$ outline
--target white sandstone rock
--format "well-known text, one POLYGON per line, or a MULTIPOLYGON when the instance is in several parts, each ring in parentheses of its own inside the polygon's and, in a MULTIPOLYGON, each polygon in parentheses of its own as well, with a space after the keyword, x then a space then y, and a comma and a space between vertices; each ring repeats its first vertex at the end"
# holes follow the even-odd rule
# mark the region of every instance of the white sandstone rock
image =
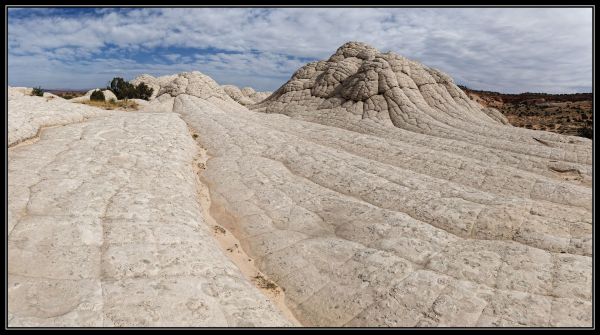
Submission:
POLYGON ((259 292, 222 251, 212 236, 197 199, 198 187, 194 167, 197 150, 186 125, 176 113, 158 113, 114 112, 56 99, 46 102, 46 98, 23 96, 9 101, 9 145, 28 136, 27 129, 69 123, 41 131, 38 142, 11 147, 8 153, 8 186, 9 190, 8 221, 8 327, 31 326, 44 327, 153 326, 215 327, 292 326, 269 300, 259 292))
POLYGON ((271 92, 257 92, 250 87, 245 87, 241 89, 234 85, 225 85, 221 86, 230 97, 237 102, 245 106, 249 106, 262 101, 268 97, 273 93, 271 92))
MULTIPOLYGON (((242 317, 257 325, 286 323, 239 274, 207 234, 192 186, 194 146, 200 144, 210 157, 200 178, 211 193, 211 216, 233 233, 257 267, 285 291, 285 303, 304 326, 397 327, 432 326, 568 326, 592 326, 592 148, 590 140, 505 125, 503 116, 470 100, 447 75, 393 53, 382 53, 364 43, 345 43, 328 60, 310 63, 295 72, 291 79, 264 101, 244 107, 240 103, 252 90, 223 87, 199 72, 187 72, 152 82, 159 87, 157 95, 141 112, 111 113, 80 124, 46 130, 38 143, 10 149, 9 160, 9 324, 22 325, 240 325, 242 317), (197 137, 195 145, 187 128, 197 137), (39 297, 33 304, 26 297, 39 297)), ((9 117, 45 100, 9 92, 9 117)), ((23 132, 14 122, 8 138, 20 138, 23 132)), ((30 123, 18 117, 23 128, 30 123)))
MULTIPOLYGON (((83 96, 70 99, 71 102, 81 102, 90 101, 91 94, 95 91, 99 90, 101 89, 93 89, 88 91, 83 95, 83 96)), ((116 96, 112 91, 108 90, 101 90, 104 95, 105 101, 109 101, 113 98, 116 102, 118 100, 116 96)))
POLYGON ((103 92, 105 99, 105 101, 109 101, 112 100, 116 101, 118 100, 117 97, 112 91, 108 90, 104 90, 101 92, 103 92))

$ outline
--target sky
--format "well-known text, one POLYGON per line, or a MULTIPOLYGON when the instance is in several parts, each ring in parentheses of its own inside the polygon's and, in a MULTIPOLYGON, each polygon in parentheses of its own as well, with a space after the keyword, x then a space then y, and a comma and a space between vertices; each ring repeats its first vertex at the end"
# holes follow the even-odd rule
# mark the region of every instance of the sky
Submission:
POLYGON ((82 89, 106 86, 111 79, 119 76, 129 80, 143 73, 159 76, 187 71, 200 71, 210 76, 219 83, 253 87, 258 90, 274 90, 284 84, 299 67, 311 61, 326 59, 347 41, 359 41, 369 44, 383 52, 391 51, 449 74, 457 83, 471 88, 509 93, 531 92, 568 93, 592 91, 592 8, 8 8, 8 84, 12 86, 40 87, 50 89, 82 89))

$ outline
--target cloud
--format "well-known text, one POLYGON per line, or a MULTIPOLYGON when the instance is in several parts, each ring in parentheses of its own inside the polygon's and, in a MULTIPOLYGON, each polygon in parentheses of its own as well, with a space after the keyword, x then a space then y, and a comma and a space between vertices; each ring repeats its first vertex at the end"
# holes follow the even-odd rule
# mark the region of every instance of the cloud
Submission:
POLYGON ((86 87, 99 86, 117 74, 131 78, 141 73, 166 74, 188 70, 198 70, 213 76, 218 82, 252 86, 264 90, 274 90, 286 81, 297 68, 309 61, 329 57, 341 44, 351 40, 364 41, 383 51, 393 51, 448 73, 458 82, 474 88, 510 92, 533 91, 560 92, 591 91, 592 73, 592 10, 583 8, 384 8, 296 8, 274 9, 250 8, 154 8, 132 9, 15 9, 9 8, 8 23, 8 76, 10 85, 55 87, 68 84, 86 87))

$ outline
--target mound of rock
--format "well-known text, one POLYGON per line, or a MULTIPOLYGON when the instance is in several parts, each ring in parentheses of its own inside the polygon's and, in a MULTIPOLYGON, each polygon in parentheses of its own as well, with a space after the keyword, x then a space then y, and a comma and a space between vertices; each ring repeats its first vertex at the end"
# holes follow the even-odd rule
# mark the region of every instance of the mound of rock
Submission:
MULTIPOLYGON (((99 90, 101 89, 94 89, 87 91, 83 96, 70 99, 70 101, 75 102, 81 102, 90 101, 91 94, 95 91, 99 90)), ((104 95, 105 101, 107 101, 114 100, 114 101, 118 100, 116 96, 112 91, 108 90, 101 90, 104 95)))
POLYGON ((305 326, 448 326, 589 325, 591 321, 591 232, 592 226, 591 143, 583 139, 510 127, 500 115, 469 100, 448 76, 393 54, 382 54, 364 44, 350 43, 342 46, 330 60, 310 64, 297 71, 293 78, 268 99, 250 108, 264 113, 250 113, 238 103, 222 99, 220 90, 210 93, 168 95, 172 107, 198 135, 198 142, 211 156, 202 177, 212 194, 212 215, 237 236, 243 248, 286 293, 286 303, 305 326), (383 57, 403 63, 399 73, 385 65, 383 57))
POLYGON ((219 85, 211 78, 197 71, 192 72, 187 72, 174 75, 156 77, 146 74, 142 74, 129 82, 137 86, 140 83, 144 83, 153 89, 153 93, 149 100, 152 100, 164 94, 175 97, 181 94, 186 94, 204 99, 212 97, 226 101, 231 102, 227 97, 244 106, 249 106, 262 101, 271 95, 273 92, 258 92, 250 87, 245 87, 241 89, 234 85, 219 85))
POLYGON ((151 100, 157 97, 161 86, 163 86, 177 77, 177 75, 170 75, 158 77, 155 77, 148 74, 143 74, 130 81, 130 83, 137 86, 140 83, 144 83, 148 86, 153 89, 152 95, 149 100, 151 100))
POLYGON ((37 324, 49 320, 104 320, 105 324, 153 325, 236 324, 251 316, 254 324, 288 324, 240 276, 208 237, 190 185, 194 144, 206 152, 200 187, 210 190, 210 216, 234 235, 255 265, 285 292, 285 303, 304 326, 482 326, 592 326, 592 146, 590 140, 512 127, 494 109, 487 109, 470 100, 447 75, 393 53, 382 53, 362 43, 349 42, 327 60, 311 63, 299 69, 287 83, 260 103, 242 106, 251 93, 220 86, 201 72, 188 72, 164 78, 143 77, 158 88, 156 97, 141 111, 79 127, 53 131, 37 150, 44 163, 28 166, 32 152, 15 151, 9 159, 19 163, 8 174, 20 191, 8 194, 12 202, 9 244, 9 287, 9 320, 14 314, 19 324, 37 324), (70 285, 77 285, 77 296, 54 308, 51 295, 43 295, 43 310, 23 302, 59 282, 61 298, 70 285), (86 262, 78 252, 61 253, 48 236, 61 236, 60 244, 80 249, 81 241, 88 241, 86 262), (59 268, 31 261, 49 256, 63 265, 59 268), (88 234, 78 235, 80 224, 86 229, 103 227, 88 234), (43 226, 32 219, 42 217, 53 224, 43 226), (188 289, 194 298, 186 301, 188 289), (203 322, 194 323, 198 314, 203 322))
POLYGON ((273 93, 271 92, 258 92, 250 87, 245 87, 240 90, 237 86, 231 85, 223 85, 222 87, 229 96, 237 102, 245 106, 249 106, 262 101, 268 97, 273 93))
MULTIPOLYGON (((343 127, 349 121, 362 120, 366 123, 393 126, 414 132, 452 139, 464 139, 478 143, 483 138, 504 147, 523 146, 521 151, 531 148, 526 144, 534 144, 535 138, 554 142, 590 143, 586 140, 546 132, 542 133, 519 128, 506 131, 507 121, 497 110, 484 107, 473 101, 458 87, 448 75, 391 52, 383 53, 363 43, 349 42, 340 47, 329 59, 310 63, 297 70, 290 80, 266 100, 250 108, 254 110, 270 113, 280 113, 321 123, 338 124, 343 127)), ((592 159, 590 152, 579 152, 588 159, 592 159)))

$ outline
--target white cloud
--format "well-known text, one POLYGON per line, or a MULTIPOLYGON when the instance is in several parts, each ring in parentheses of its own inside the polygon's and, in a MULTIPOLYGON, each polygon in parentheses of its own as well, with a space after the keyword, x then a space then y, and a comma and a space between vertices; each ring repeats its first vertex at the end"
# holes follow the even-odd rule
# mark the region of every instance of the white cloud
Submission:
POLYGON ((459 82, 475 88, 512 92, 525 91, 567 92, 585 89, 590 91, 592 78, 592 9, 557 8, 553 9, 523 9, 439 8, 435 9, 399 8, 392 9, 312 8, 267 9, 249 8, 166 8, 168 9, 97 10, 94 15, 64 16, 54 9, 46 15, 23 16, 24 9, 9 15, 8 45, 9 53, 9 83, 29 86, 41 84, 52 86, 68 82, 91 86, 106 72, 116 68, 125 69, 131 75, 169 71, 200 70, 215 77, 216 81, 245 85, 252 85, 260 89, 277 89, 304 61, 300 58, 319 59, 328 58, 344 41, 355 40, 366 42, 384 51, 390 50, 447 72, 459 82), (161 55, 155 59, 168 59, 168 64, 150 59, 142 62, 133 60, 132 53, 141 51, 152 54, 160 49, 161 55), (196 56, 168 50, 174 48, 198 49, 196 56))

